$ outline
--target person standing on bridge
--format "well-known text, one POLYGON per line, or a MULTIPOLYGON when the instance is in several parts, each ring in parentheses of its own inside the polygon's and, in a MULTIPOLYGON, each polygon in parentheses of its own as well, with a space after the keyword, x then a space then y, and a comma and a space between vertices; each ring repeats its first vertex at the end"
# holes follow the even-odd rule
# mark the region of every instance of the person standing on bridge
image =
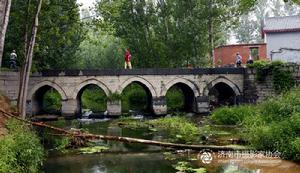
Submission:
POLYGON ((125 69, 132 69, 131 58, 132 57, 130 51, 127 49, 126 48, 125 55, 125 69))
POLYGON ((12 69, 16 69, 16 65, 17 55, 15 50, 14 49, 10 55, 10 62, 9 60, 10 64, 10 68, 12 69))
POLYGON ((240 52, 237 52, 236 57, 236 65, 237 67, 241 67, 242 61, 242 56, 238 53, 240 52))

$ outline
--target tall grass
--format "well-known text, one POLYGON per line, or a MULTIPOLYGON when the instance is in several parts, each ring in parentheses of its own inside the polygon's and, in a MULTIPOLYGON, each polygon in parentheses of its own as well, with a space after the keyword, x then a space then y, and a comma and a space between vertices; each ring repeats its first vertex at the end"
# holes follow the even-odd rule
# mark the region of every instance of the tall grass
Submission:
POLYGON ((211 120, 216 123, 221 124, 241 124, 246 130, 243 137, 254 147, 260 150, 277 151, 281 152, 283 157, 291 160, 300 161, 300 86, 276 97, 271 98, 256 106, 240 106, 232 108, 225 107, 214 111, 211 120))

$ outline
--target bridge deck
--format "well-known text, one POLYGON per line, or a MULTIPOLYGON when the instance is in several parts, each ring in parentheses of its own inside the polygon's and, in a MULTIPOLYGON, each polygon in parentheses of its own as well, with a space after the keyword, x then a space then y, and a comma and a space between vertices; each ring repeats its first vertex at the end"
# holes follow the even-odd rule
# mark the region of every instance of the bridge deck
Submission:
POLYGON ((110 69, 88 70, 47 70, 43 71, 40 73, 36 73, 31 76, 46 76, 44 77, 51 76, 112 76, 133 75, 192 75, 213 74, 244 74, 245 72, 245 68, 197 68, 193 69, 134 69, 130 70, 122 69, 110 69))

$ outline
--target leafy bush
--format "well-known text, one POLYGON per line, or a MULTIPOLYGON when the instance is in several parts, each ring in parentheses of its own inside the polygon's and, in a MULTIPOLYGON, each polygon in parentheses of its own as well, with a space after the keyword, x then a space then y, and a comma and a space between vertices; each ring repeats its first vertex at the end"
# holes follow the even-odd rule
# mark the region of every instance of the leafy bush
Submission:
MULTIPOLYGON (((299 136, 300 114, 298 113, 282 121, 274 121, 270 123, 265 122, 261 122, 261 125, 255 125, 247 126, 248 130, 244 137, 250 142, 252 146, 259 150, 267 150, 276 151, 276 150, 281 152, 283 157, 289 159, 300 161, 299 153, 300 149, 299 136), (299 121, 294 121, 295 117, 299 121)), ((260 121, 264 121, 261 118, 260 121)))
POLYGON ((199 133, 200 135, 199 129, 196 124, 192 122, 188 119, 184 117, 176 116, 174 117, 169 117, 154 119, 153 120, 139 121, 124 117, 113 122, 114 123, 120 125, 124 128, 134 128, 132 129, 141 128, 147 128, 152 131, 155 132, 159 129, 160 129, 169 137, 172 142, 185 143, 190 143, 197 142, 199 138, 199 133))
POLYGON ((184 117, 180 117, 176 116, 177 117, 163 118, 152 120, 149 123, 155 127, 155 128, 159 128, 167 132, 167 133, 173 141, 181 143, 190 143, 194 142, 198 140, 199 130, 199 129, 196 124, 195 124, 188 119, 184 117))
POLYGON ((44 110, 49 113, 54 114, 58 114, 56 113, 60 112, 62 104, 61 106, 61 100, 62 100, 60 95, 56 90, 52 89, 52 90, 47 91, 43 97, 43 110, 44 110))
POLYGON ((300 159, 300 137, 295 138, 292 142, 291 140, 291 145, 288 151, 290 152, 288 153, 286 154, 289 154, 291 158, 293 158, 295 160, 299 161, 300 159))
POLYGON ((260 111, 264 118, 266 122, 275 120, 280 121, 290 116, 295 112, 300 112, 300 99, 299 95, 300 93, 300 88, 295 88, 289 92, 285 93, 274 98, 271 98, 267 100, 258 106, 257 107, 260 111))
POLYGON ((83 91, 81 98, 82 102, 82 105, 83 109, 89 109, 92 111, 97 113, 106 111, 107 107, 106 100, 106 95, 103 90, 98 87, 90 87, 83 91))
POLYGON ((124 112, 128 112, 130 110, 147 111, 149 102, 148 101, 148 96, 146 92, 143 87, 138 84, 132 83, 134 84, 132 84, 125 88, 122 94, 122 109, 124 112))
POLYGON ((107 97, 107 101, 113 102, 114 101, 118 101, 122 99, 122 95, 117 92, 113 92, 115 93, 109 93, 109 96, 107 97))
POLYGON ((245 119, 245 126, 247 130, 245 134, 245 138, 249 141, 251 145, 258 149, 267 150, 277 150, 282 153, 283 158, 291 159, 296 161, 300 161, 299 152, 300 123, 300 88, 296 88, 278 97, 267 100, 263 104, 256 106, 257 111, 258 109, 258 114, 251 118, 245 119))
POLYGON ((247 65, 248 68, 252 68, 256 69, 256 80, 261 82, 265 80, 267 75, 268 75, 269 71, 269 67, 268 62, 264 61, 260 61, 262 60, 258 61, 254 61, 254 63, 252 64, 247 65))
POLYGON ((256 114, 255 110, 253 106, 243 105, 245 106, 227 107, 222 107, 218 109, 217 109, 212 113, 211 120, 215 123, 221 125, 237 125, 242 123, 245 118, 246 117, 253 116, 256 114))
POLYGON ((41 167, 44 156, 44 151, 42 146, 40 143, 39 139, 32 130, 25 125, 15 120, 9 120, 7 126, 9 133, 4 138, 0 139, 0 173, 11 173, 22 172, 35 173, 39 172, 39 168, 41 167))
POLYGON ((259 105, 251 106, 226 107, 215 110, 211 117, 212 121, 218 124, 233 125, 242 124, 245 129, 244 138, 255 148, 259 150, 275 151, 277 150, 282 153, 283 157, 291 160, 300 161, 299 151, 300 147, 300 98, 300 87, 299 87, 273 98, 270 98, 259 105))
POLYGON ((274 65, 272 69, 273 81, 274 89, 279 93, 283 91, 287 91, 292 88, 295 84, 295 80, 294 80, 292 75, 290 71, 283 68, 283 65, 274 65))
POLYGON ((266 77, 270 74, 271 74, 273 79, 272 78, 274 88, 276 92, 280 93, 284 91, 287 91, 292 88, 295 84, 291 71, 288 70, 283 62, 279 61, 268 62, 264 61, 256 61, 252 64, 248 65, 249 68, 253 68, 256 69, 256 77, 257 81, 261 82, 265 81, 266 77))

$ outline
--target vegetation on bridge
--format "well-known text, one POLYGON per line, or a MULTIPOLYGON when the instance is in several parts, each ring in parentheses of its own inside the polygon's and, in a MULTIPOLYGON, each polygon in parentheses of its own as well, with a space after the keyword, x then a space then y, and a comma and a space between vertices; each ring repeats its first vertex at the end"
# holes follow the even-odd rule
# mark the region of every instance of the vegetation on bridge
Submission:
POLYGON ((248 65, 249 68, 252 68, 256 70, 256 78, 258 82, 264 82, 269 74, 272 78, 273 86, 277 93, 279 93, 290 90, 291 88, 295 86, 295 82, 293 78, 292 72, 290 70, 288 65, 280 61, 267 62, 265 61, 256 61, 252 64, 248 65))

